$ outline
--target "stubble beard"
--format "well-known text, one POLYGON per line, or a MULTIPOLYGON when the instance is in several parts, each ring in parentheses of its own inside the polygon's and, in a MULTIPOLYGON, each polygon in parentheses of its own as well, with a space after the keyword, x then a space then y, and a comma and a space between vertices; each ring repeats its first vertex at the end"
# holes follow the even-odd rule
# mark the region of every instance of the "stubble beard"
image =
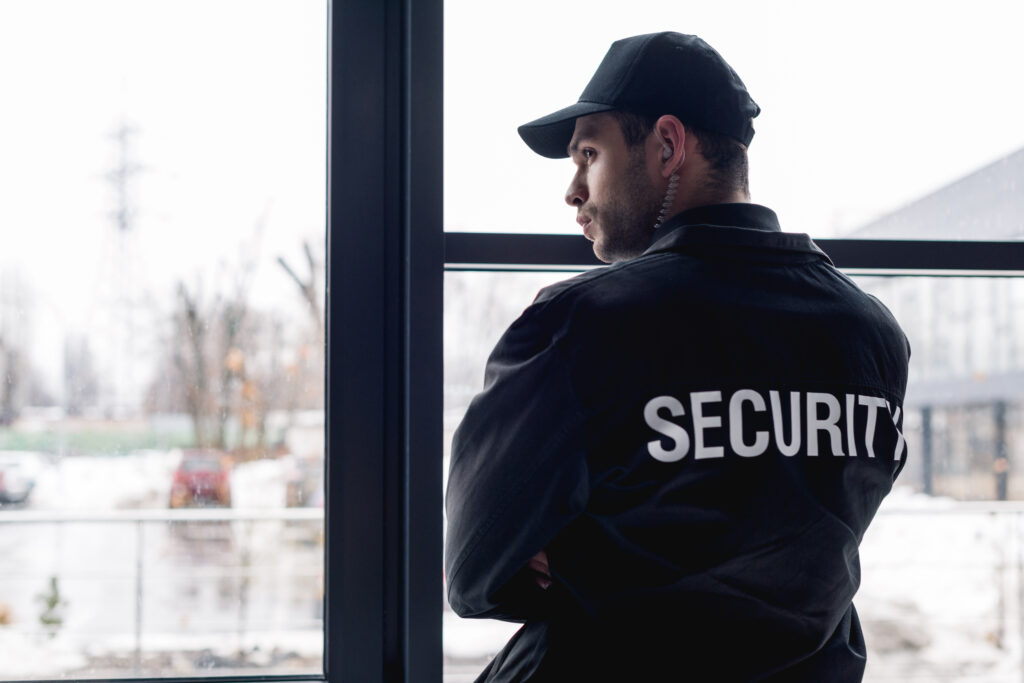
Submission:
POLYGON ((599 228, 593 247, 596 256, 607 264, 639 257, 650 245, 655 229, 655 224, 661 207, 662 195, 652 184, 648 178, 643 147, 630 153, 630 163, 624 175, 621 191, 609 197, 605 204, 591 208, 589 214, 599 228))

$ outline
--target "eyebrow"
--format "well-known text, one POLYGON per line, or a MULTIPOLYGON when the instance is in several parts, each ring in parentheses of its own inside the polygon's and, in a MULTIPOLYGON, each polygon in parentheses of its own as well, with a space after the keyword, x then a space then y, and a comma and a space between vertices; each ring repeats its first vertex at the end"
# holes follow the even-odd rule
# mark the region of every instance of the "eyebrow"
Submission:
POLYGON ((569 157, 580 151, 580 146, 586 142, 589 142, 595 137, 589 133, 591 131, 587 131, 579 137, 574 139, 568 147, 569 157))
POLYGON ((593 140, 595 136, 595 132, 592 127, 584 126, 578 137, 572 140, 567 149, 569 156, 571 156, 577 152, 582 144, 593 140))

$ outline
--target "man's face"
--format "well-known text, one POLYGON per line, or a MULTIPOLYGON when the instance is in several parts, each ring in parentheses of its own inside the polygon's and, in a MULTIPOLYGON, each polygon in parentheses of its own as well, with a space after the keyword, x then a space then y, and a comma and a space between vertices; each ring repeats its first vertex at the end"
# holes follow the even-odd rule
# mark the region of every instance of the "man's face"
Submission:
POLYGON ((584 234, 592 242, 595 255, 601 260, 609 263, 638 257, 649 246, 662 199, 661 192, 655 188, 648 173, 645 145, 628 148, 618 122, 610 114, 600 113, 579 118, 569 147, 570 157, 576 166, 576 171, 565 197, 566 202, 578 210, 577 220, 583 228, 584 234))

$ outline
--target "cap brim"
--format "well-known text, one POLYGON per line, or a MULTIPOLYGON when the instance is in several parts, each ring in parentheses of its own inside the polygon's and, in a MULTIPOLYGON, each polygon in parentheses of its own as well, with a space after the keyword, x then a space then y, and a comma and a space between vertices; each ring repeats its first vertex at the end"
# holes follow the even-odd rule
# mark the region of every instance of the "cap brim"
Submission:
POLYGON ((567 149, 575 129, 575 122, 577 118, 591 114, 613 110, 614 105, 592 102, 578 102, 563 109, 531 122, 522 125, 517 129, 520 136, 533 151, 542 156, 554 159, 569 157, 567 149))

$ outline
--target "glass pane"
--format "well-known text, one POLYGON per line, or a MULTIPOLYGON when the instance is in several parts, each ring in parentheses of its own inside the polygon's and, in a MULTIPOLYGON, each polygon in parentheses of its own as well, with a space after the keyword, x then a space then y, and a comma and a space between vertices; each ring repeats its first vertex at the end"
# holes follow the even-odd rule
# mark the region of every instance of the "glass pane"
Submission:
POLYGON ((323 673, 323 330, 325 231, 326 6, 323 0, 209 1, 100 0, 48 2, 16 0, 0 3, 0 87, 8 104, 0 112, 0 307, 0 595, 0 680, 323 673))
POLYGON ((970 509, 950 504, 948 500, 915 494, 904 488, 894 492, 872 524, 861 546, 862 584, 855 600, 869 650, 864 683, 882 683, 910 681, 950 681, 970 683, 1020 680, 1022 673, 1019 645, 1021 619, 1018 607, 1023 596, 1020 589, 1022 520, 1020 511, 990 503, 984 509, 970 509))
MULTIPOLYGON (((907 464, 867 534, 862 547, 862 585, 855 601, 865 630, 869 652, 867 681, 933 680, 956 672, 957 681, 993 680, 993 671, 1015 681, 1022 673, 1017 639, 1024 626, 1018 607, 1022 598, 1022 512, 1010 502, 1024 500, 1024 278, 858 277, 859 284, 887 304, 903 327, 913 347, 904 429, 908 447, 907 464)), ((471 396, 480 389, 486 356, 507 325, 528 305, 539 288, 571 274, 448 272, 445 289, 445 452, 471 396)), ((446 610, 444 638, 447 681, 473 680, 519 625, 461 619, 446 610)))
POLYGON ((1024 467, 1013 465, 1016 457, 1024 466, 1024 440, 1024 278, 906 278, 857 278, 864 288, 886 302, 907 334, 912 344, 911 376, 906 403, 905 434, 921 457, 909 459, 901 479, 926 493, 963 500, 1024 499, 1024 467))
MULTIPOLYGON (((444 482, 446 487, 452 437, 471 399, 482 387, 484 366, 492 348, 505 330, 529 304, 540 288, 568 277, 567 273, 517 273, 449 272, 445 274, 444 301, 444 482)), ((490 659, 501 649, 520 625, 493 620, 470 620, 458 618, 445 601, 443 620, 444 675, 446 683, 472 682, 490 659)))
POLYGON ((680 3, 669 0, 636 0, 625 13, 619 2, 591 2, 584 13, 575 4, 525 0, 510 10, 487 2, 446 1, 445 62, 445 227, 448 231, 579 233, 574 214, 561 200, 571 176, 569 162, 544 159, 532 153, 517 136, 516 127, 575 102, 611 43, 618 38, 672 28, 704 37, 737 71, 762 109, 749 153, 751 199, 776 210, 785 230, 819 236, 924 239, 1022 239, 1020 178, 1024 175, 1024 129, 1019 124, 1024 91, 1014 86, 1024 59, 1024 45, 1017 34, 1024 17, 1024 4, 991 0, 969 3, 892 2, 871 0, 853 5, 796 0, 782 4, 745 0, 727 3, 680 3))

